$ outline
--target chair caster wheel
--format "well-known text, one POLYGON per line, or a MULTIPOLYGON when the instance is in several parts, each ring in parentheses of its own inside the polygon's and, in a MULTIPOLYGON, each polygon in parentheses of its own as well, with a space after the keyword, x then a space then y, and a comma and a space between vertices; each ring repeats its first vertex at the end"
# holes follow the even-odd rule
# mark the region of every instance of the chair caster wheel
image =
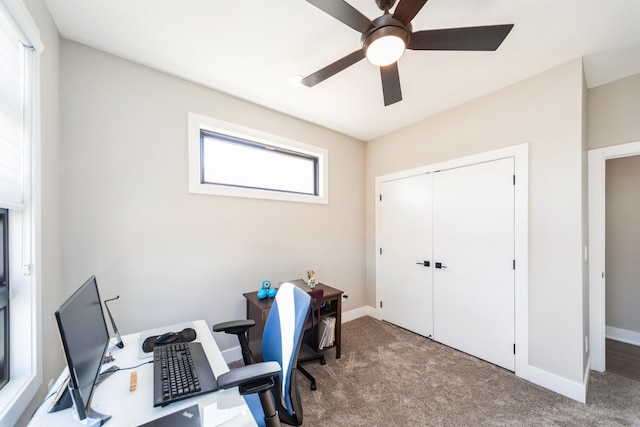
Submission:
POLYGON ((310 389, 312 390, 316 390, 317 388, 316 384, 314 382, 312 385, 311 383, 310 389))
POLYGON ((320 362, 321 365, 326 365, 326 361, 325 359, 321 359, 320 362))

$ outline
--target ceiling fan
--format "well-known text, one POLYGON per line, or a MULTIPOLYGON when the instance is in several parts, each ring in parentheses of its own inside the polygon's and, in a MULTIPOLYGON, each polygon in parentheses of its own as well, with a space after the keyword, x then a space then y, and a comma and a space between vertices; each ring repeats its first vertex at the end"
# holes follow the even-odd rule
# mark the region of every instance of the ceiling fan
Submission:
POLYGON ((313 5, 362 34, 361 39, 362 47, 301 80, 301 84, 311 87, 338 73, 366 57, 372 63, 380 67, 384 101, 385 107, 402 100, 397 61, 402 55, 405 49, 421 50, 495 51, 513 28, 513 24, 417 31, 413 33, 411 21, 428 0, 400 0, 392 15, 389 11, 397 0, 375 0, 379 8, 384 11, 383 15, 372 21, 344 0, 305 0, 313 5))

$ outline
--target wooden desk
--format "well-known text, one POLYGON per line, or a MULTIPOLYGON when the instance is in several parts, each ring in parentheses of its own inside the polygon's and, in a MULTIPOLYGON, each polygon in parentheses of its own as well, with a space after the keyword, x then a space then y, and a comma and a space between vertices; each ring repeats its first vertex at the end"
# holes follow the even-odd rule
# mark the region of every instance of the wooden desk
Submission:
MULTIPOLYGON (((273 298, 258 299, 257 292, 252 292, 243 294, 247 301, 247 307, 246 311, 247 319, 251 319, 255 321, 256 325, 248 330, 248 339, 250 348, 256 360, 262 360, 261 353, 261 341, 265 323, 273 302, 273 298)), ((332 316, 336 318, 334 346, 336 350, 336 359, 341 358, 341 331, 342 291, 319 282, 315 287, 324 290, 323 301, 326 305, 320 312, 320 317, 332 316)), ((305 342, 309 343, 317 352, 323 351, 318 348, 318 328, 312 331, 308 331, 305 338, 305 342)), ((308 292, 310 288, 302 279, 288 281, 308 292)))

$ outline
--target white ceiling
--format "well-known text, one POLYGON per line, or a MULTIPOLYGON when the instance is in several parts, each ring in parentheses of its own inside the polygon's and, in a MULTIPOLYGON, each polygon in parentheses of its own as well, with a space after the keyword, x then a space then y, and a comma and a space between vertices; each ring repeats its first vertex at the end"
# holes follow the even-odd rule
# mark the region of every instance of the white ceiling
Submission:
MULTIPOLYGON (((360 47, 360 34, 303 0, 248 1, 240 0, 45 0, 63 37, 340 132, 365 142, 583 55, 587 85, 593 87, 640 72, 640 0, 430 0, 412 21, 414 31, 442 28, 514 23, 514 28, 496 52, 477 52, 407 51, 398 63, 403 100, 386 108, 383 103, 379 70, 365 59, 311 88, 291 84, 290 76, 310 74, 360 47)), ((349 0, 350 4, 372 19, 382 14, 373 0, 349 0)))

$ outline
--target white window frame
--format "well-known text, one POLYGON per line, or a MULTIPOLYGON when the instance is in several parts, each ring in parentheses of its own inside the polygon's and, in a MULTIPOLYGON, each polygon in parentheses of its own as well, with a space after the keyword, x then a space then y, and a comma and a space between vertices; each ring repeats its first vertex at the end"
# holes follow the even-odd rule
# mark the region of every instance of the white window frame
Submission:
POLYGON ((189 193, 224 196, 265 199, 307 203, 328 204, 328 150, 297 141, 270 134, 246 127, 190 112, 188 116, 189 175, 189 193), (270 146, 307 156, 318 158, 318 195, 293 193, 280 191, 223 185, 202 182, 201 175, 202 154, 201 149, 201 132, 211 132, 270 146))
POLYGON ((10 380, 0 392, 0 425, 14 425, 34 398, 42 382, 43 371, 41 341, 40 265, 39 261, 40 245, 39 233, 40 227, 40 168, 40 113, 39 54, 43 49, 37 27, 22 0, 0 0, 0 7, 12 17, 21 31, 21 37, 23 44, 32 46, 34 50, 31 60, 30 80, 28 87, 30 101, 25 110, 25 125, 26 141, 25 166, 28 171, 25 177, 24 206, 3 206, 9 209, 10 299, 10 380))

